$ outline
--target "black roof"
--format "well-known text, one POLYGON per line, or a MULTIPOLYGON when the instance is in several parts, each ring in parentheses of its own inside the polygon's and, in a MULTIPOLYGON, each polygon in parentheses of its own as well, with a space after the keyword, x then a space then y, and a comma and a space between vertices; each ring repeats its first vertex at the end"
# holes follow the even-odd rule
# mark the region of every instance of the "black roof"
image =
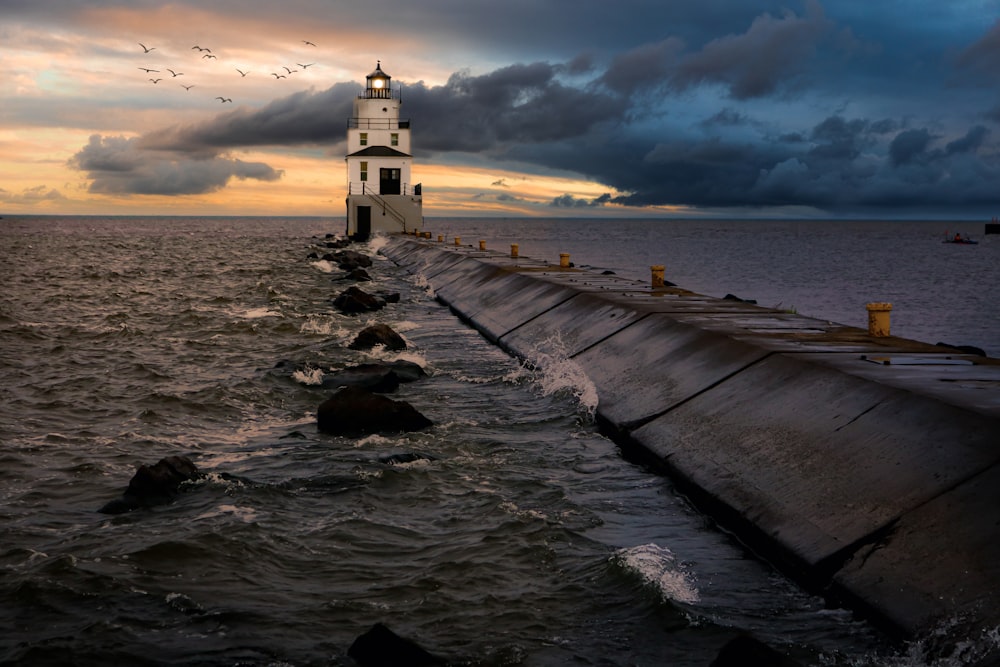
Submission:
POLYGON ((385 146, 370 146, 349 155, 346 157, 412 157, 412 156, 392 148, 385 146))

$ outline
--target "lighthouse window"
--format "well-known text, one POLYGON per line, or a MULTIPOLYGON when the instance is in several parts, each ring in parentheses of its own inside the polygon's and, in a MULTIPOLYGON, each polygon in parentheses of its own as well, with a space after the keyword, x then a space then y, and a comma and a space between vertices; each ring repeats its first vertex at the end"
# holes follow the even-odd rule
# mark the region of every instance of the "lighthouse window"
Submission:
POLYGON ((360 146, 364 146, 368 145, 368 133, 360 133, 360 146))
POLYGON ((368 181, 368 161, 360 161, 360 181, 368 181))
POLYGON ((391 145, 394 146, 398 146, 399 142, 399 134, 397 133, 391 133, 391 145))

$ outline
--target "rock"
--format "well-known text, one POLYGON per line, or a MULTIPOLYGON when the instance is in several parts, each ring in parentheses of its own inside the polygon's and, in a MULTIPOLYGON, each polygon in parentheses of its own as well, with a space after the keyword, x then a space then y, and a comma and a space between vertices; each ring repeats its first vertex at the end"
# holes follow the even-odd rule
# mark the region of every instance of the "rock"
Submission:
POLYGON ((397 351, 406 349, 406 343, 404 339, 389 326, 381 323, 367 327, 359 332, 355 338, 348 346, 349 349, 356 350, 369 350, 376 346, 381 345, 390 350, 397 351))
POLYGON ((428 652, 412 641, 401 637, 381 623, 376 623, 370 630, 356 638, 348 650, 348 655, 362 667, 427 667, 445 665, 444 661, 428 652))
POLYGON ((399 303, 400 299, 400 294, 397 292, 393 293, 380 293, 380 297, 387 303, 399 303))
POLYGON ((121 498, 111 501, 103 506, 98 512, 109 514, 120 514, 137 508, 169 503, 176 497, 182 484, 198 478, 199 474, 195 465, 187 457, 177 456, 169 456, 152 466, 140 465, 121 498))
POLYGON ((380 393, 387 393, 395 390, 400 383, 412 382, 427 376, 422 367, 415 363, 403 360, 398 360, 391 362, 384 362, 361 364, 325 375, 322 384, 324 389, 334 389, 344 386, 359 386, 373 392, 380 393))
POLYGON ((347 386, 359 387, 375 393, 390 393, 396 390, 400 383, 400 379, 391 368, 375 364, 367 364, 346 369, 324 376, 322 384, 324 389, 335 389, 347 386))
POLYGON ((388 465, 398 465, 416 462, 417 461, 435 461, 434 457, 414 452, 404 452, 402 453, 392 454, 379 457, 379 462, 388 465))
POLYGON ((370 268, 373 264, 373 260, 369 256, 357 251, 343 250, 333 254, 334 260, 338 262, 339 266, 344 270, 349 271, 359 267, 364 268, 370 268))
POLYGON ((346 276, 347 279, 358 281, 371 281, 372 279, 369 273, 362 268, 359 267, 349 272, 346 276))
POLYGON ((801 667, 800 663, 770 647, 749 635, 743 634, 737 636, 725 644, 715 659, 710 663, 710 667, 745 667, 749 665, 764 667, 801 667))
POLYGON ((336 435, 366 435, 376 433, 392 433, 416 431, 434 425, 431 421, 405 401, 395 401, 359 387, 347 387, 340 390, 320 405, 317 409, 317 426, 320 431, 336 435))
POLYGON ((385 306, 385 301, 375 297, 352 285, 339 295, 333 300, 333 304, 337 309, 346 314, 355 314, 380 310, 385 306))

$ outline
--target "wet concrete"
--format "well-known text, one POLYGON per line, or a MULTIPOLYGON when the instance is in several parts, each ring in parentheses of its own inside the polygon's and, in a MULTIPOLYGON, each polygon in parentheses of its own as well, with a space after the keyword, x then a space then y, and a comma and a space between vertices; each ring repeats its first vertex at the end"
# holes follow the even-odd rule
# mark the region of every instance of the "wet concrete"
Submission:
POLYGON ((736 301, 702 296, 677 287, 654 288, 638 282, 485 251, 396 235, 382 250, 387 257, 428 281, 437 298, 493 342, 531 363, 551 355, 576 361, 594 384, 599 398, 597 419, 616 440, 668 474, 692 500, 750 547, 808 585, 864 613, 900 636, 916 639, 943 627, 958 635, 989 631, 1000 624, 1000 360, 958 353, 954 349, 893 337, 873 337, 865 330, 736 301))

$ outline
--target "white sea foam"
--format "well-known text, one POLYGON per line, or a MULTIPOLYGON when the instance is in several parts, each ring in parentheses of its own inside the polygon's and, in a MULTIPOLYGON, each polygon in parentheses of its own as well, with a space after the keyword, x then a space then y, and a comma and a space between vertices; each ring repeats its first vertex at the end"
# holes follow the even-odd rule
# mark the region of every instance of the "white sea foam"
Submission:
POLYGON ((580 365, 569 358, 560 336, 556 333, 538 344, 528 355, 526 362, 531 368, 529 376, 540 388, 543 394, 547 396, 560 392, 568 392, 577 400, 591 420, 596 413, 598 402, 598 394, 595 385, 580 365))
POLYGON ((311 265, 320 271, 324 273, 331 273, 337 269, 337 265, 327 260, 319 260, 311 263, 311 265))
POLYGON ((311 315, 300 325, 300 332, 306 334, 314 334, 326 336, 334 336, 345 337, 350 334, 335 317, 322 315, 311 315))
POLYGON ((656 590, 664 601, 671 601, 691 604, 699 601, 700 595, 691 574, 686 571, 668 548, 651 544, 617 550, 610 560, 620 567, 640 577, 644 583, 656 590))
POLYGON ((432 299, 436 299, 436 293, 429 280, 424 273, 419 271, 413 276, 412 281, 415 287, 422 290, 432 299))
POLYGON ((292 379, 304 385, 321 385, 324 377, 324 371, 320 368, 297 370, 291 374, 292 379))
POLYGON ((378 253, 388 242, 388 237, 381 234, 377 234, 369 238, 368 246, 373 253, 378 253))
POLYGON ((256 308, 252 308, 241 312, 240 314, 246 319, 259 319, 269 317, 280 317, 281 313, 266 307, 260 307, 256 308))

